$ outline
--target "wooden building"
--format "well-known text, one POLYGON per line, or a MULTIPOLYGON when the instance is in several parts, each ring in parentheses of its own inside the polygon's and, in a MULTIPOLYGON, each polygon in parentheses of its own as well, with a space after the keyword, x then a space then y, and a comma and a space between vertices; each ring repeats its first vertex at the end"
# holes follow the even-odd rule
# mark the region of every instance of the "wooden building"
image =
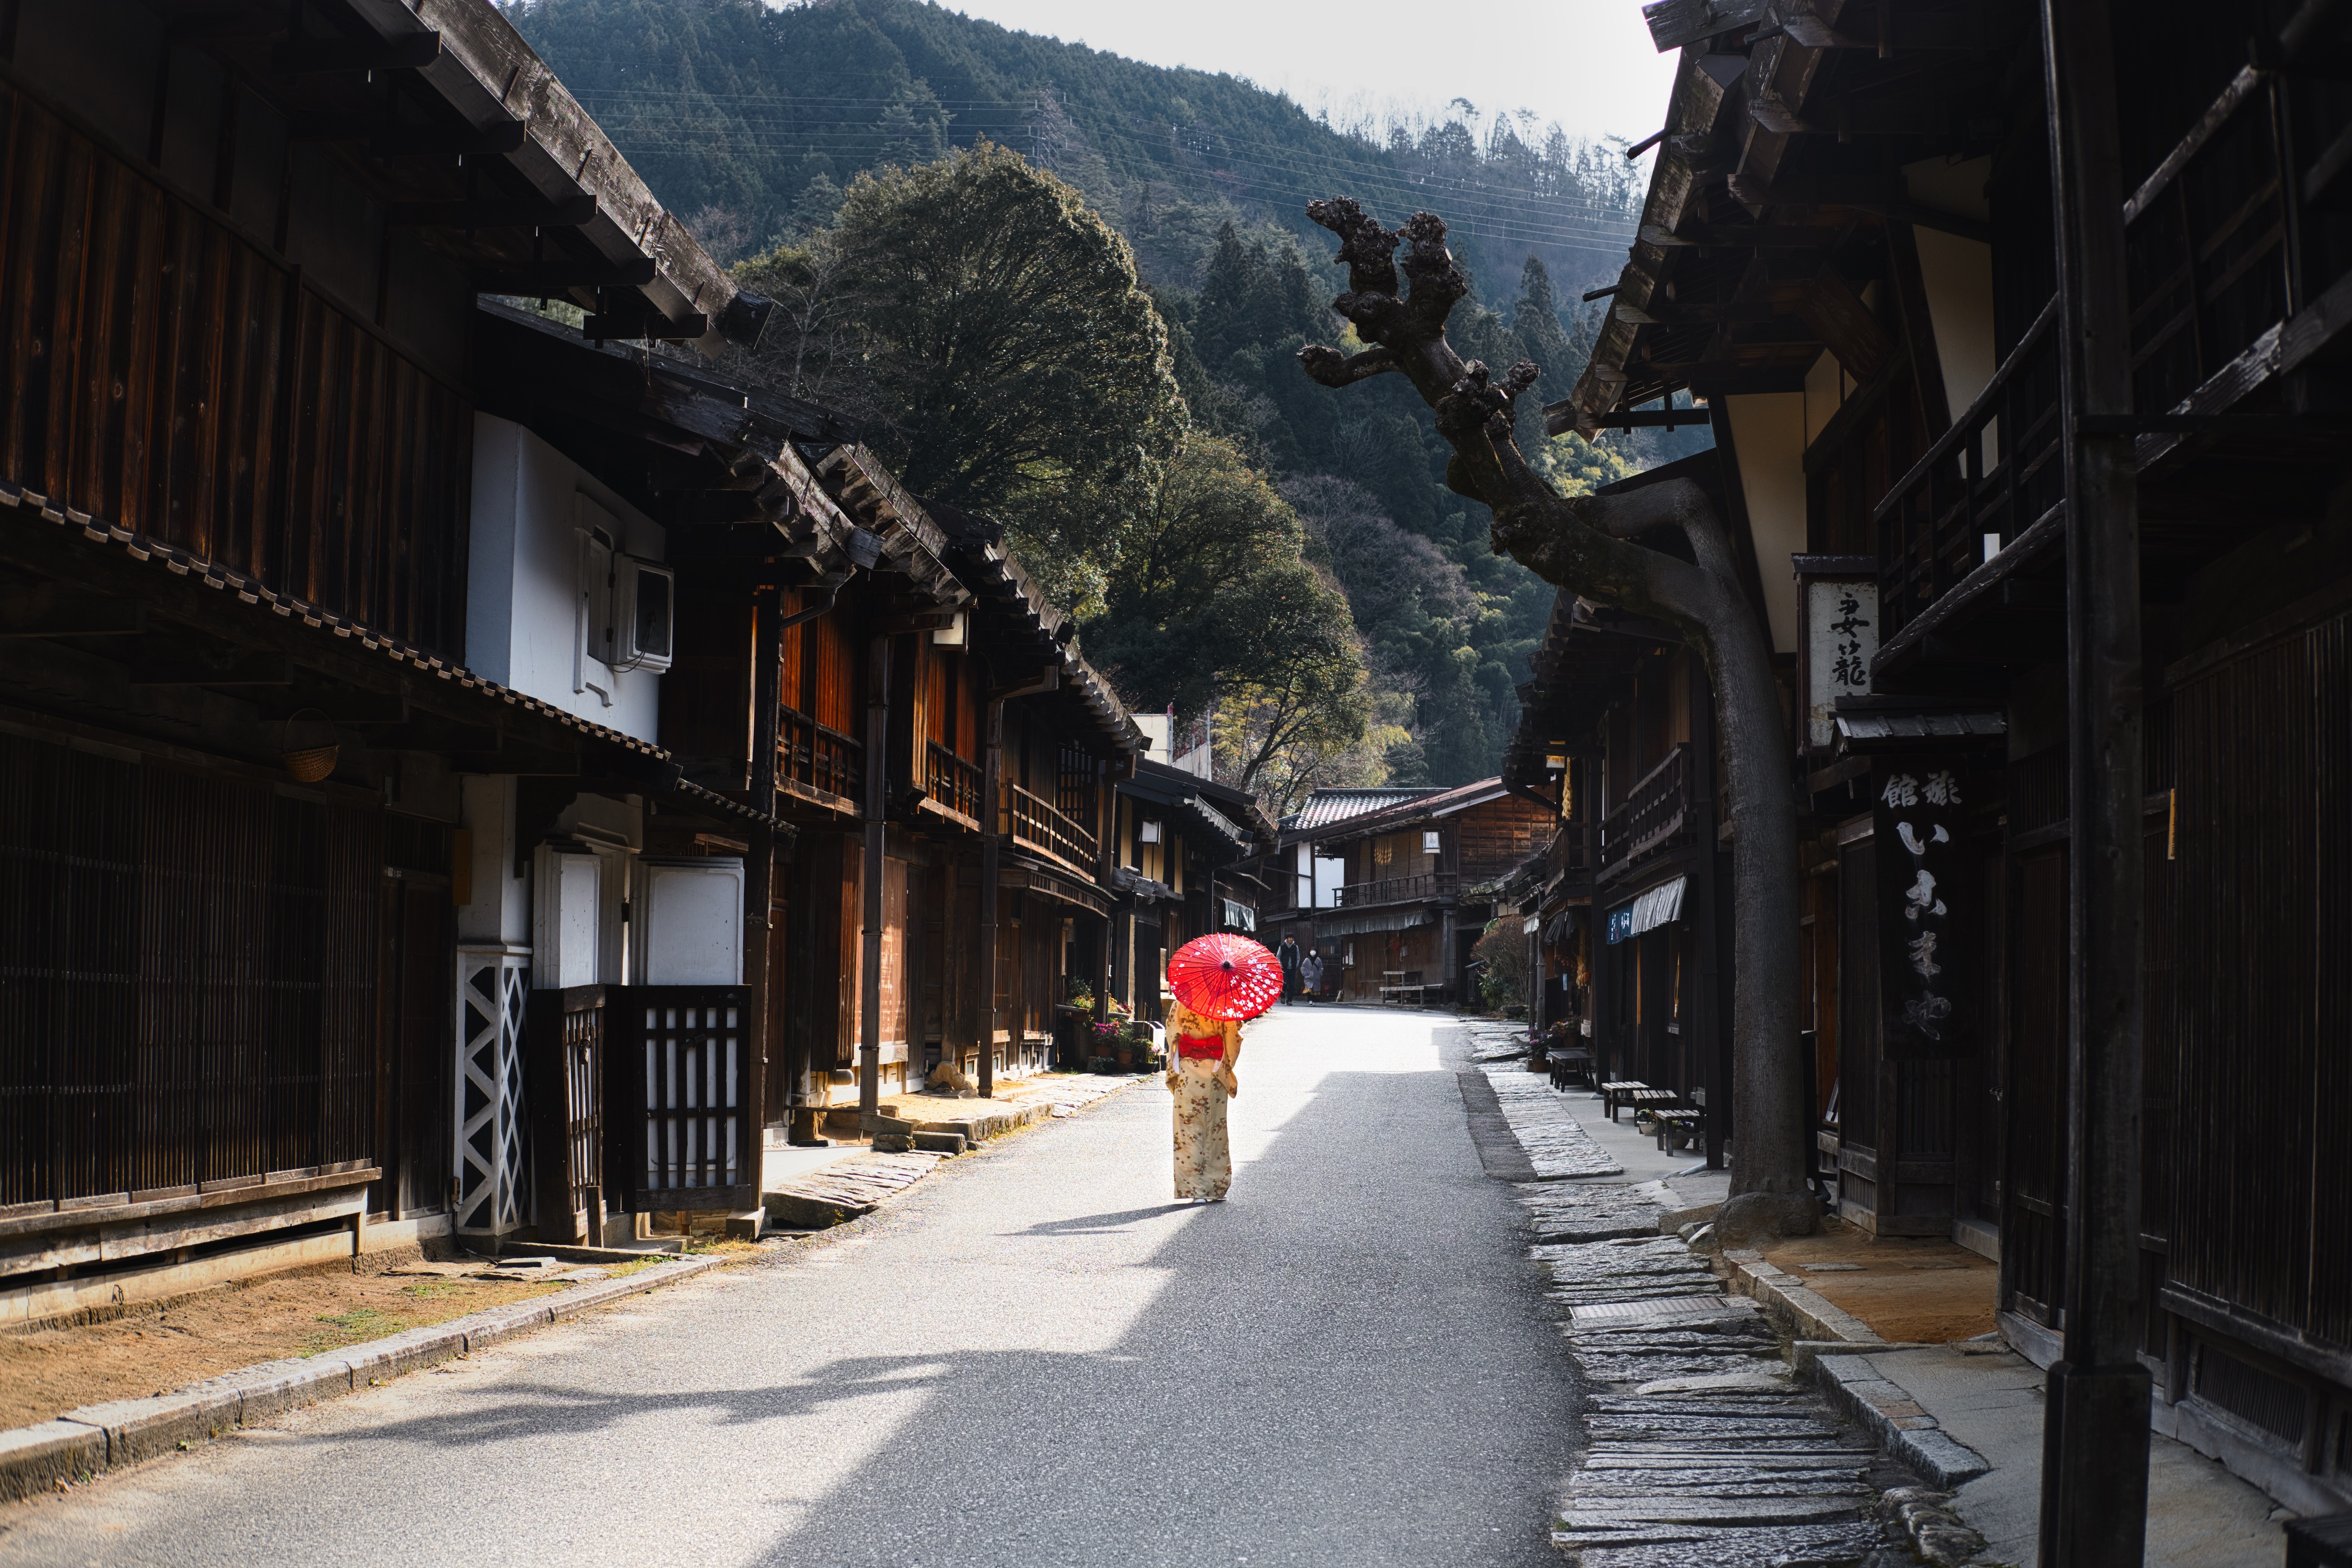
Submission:
MULTIPOLYGON (((1671 626, 1561 595, 1531 664, 1532 680, 1522 689, 1522 721, 1504 759, 1503 784, 1549 808, 1541 848, 1504 889, 1536 939, 1532 1020, 1538 1028, 1563 1022, 1591 1050, 1601 1079, 1641 1081, 1702 1112, 1698 1130, 1709 1158, 1720 1163, 1730 1131, 1732 936, 1727 823, 1710 685, 1703 662, 1671 626)), ((1685 479, 1720 495, 1713 454, 1701 454, 1619 482, 1603 494, 1685 479)))
MULTIPOLYGON (((2352 1110, 2329 892, 2352 758, 2344 647, 2352 589, 2343 327, 2352 314, 2352 219, 2344 205, 2352 89, 2314 65, 2345 44, 2330 5, 2061 7, 1986 5, 1668 0, 1646 8, 1659 47, 1681 57, 1642 226, 1591 367, 1553 416, 1556 429, 1662 421, 1669 394, 1704 399, 1725 513, 1755 552, 1758 593, 1788 668, 1806 889, 1801 994, 1818 1065, 1813 1130, 1842 1213, 1875 1234, 1951 1236, 2000 1259, 2000 1323, 2012 1344, 2067 1376, 2146 1377, 2153 1425, 2222 1458, 2300 1512, 2352 1506, 2352 1292, 2344 1285, 2352 1177, 2324 1148, 2352 1110), (2133 1087, 2085 1098, 2069 1079, 2133 1087)), ((1556 617, 1544 689, 1558 735, 1523 729, 1521 766, 1579 727, 1571 689, 1605 666, 1599 636, 1556 617)), ((2068 1479, 2129 1470, 2131 1446, 2106 1435, 2110 1454, 2063 1458, 2068 1479)))
POLYGON ((979 1082, 1043 1066, 1068 972, 1101 964, 1112 894, 1098 832, 1140 737, 988 524, 926 510, 825 410, 712 381, 684 345, 754 341, 767 309, 711 264, 491 5, 203 5, 99 1, 11 8, 0 26, 0 638, 17 671, 0 713, 0 1321, 33 1319, 398 1242, 600 1241, 760 1201, 763 1147, 957 1063, 979 1082), (583 327, 520 305, 544 298, 579 308, 583 327))
POLYGON ((1269 889, 1265 928, 1270 944, 1287 937, 1323 958, 1328 993, 1342 1000, 1459 1001, 1467 994, 1470 951, 1493 913, 1491 899, 1475 890, 1507 876, 1540 845, 1549 825, 1549 809, 1507 793, 1499 778, 1455 787, 1318 791, 1296 816, 1286 819, 1273 853, 1257 874, 1269 889))
POLYGON ((1110 878, 1118 900, 1108 966, 1109 988, 1097 994, 1117 999, 1139 1018, 1157 1020, 1163 1015, 1162 984, 1168 956, 1192 938, 1223 931, 1273 942, 1260 927, 1265 888, 1255 867, 1275 842, 1275 828, 1250 794, 1174 765, 1144 757, 1117 788, 1118 832, 1110 878))
POLYGON ((511 863, 485 869, 467 823, 474 781, 564 780, 743 822, 742 809, 685 785, 647 729, 473 669, 476 454, 486 382, 474 335, 479 291, 541 288, 594 310, 607 336, 751 337, 763 312, 707 259, 489 5, 441 5, 430 26, 401 7, 90 4, 16 6, 0 30, 0 344, 15 369, 0 394, 0 633, 16 665, 0 728, 0 1312, 27 1318, 473 1225, 507 1229, 525 1192, 520 971, 491 952, 461 1046, 456 960, 466 910, 512 881, 511 863))

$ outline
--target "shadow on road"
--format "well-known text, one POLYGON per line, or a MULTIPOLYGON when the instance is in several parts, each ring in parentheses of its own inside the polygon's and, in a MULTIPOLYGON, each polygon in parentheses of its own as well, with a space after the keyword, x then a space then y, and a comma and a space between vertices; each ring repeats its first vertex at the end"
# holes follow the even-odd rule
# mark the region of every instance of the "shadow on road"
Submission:
MULTIPOLYGON (((1569 1467, 1572 1374, 1555 1331, 1543 1321, 1508 1189, 1482 1173, 1451 1072, 1330 1073, 1237 1178, 1230 1204, 1196 1210, 1148 1260, 1169 1282, 1108 1352, 970 1354, 837 1362, 790 1393, 816 1401, 848 1399, 882 1383, 926 1377, 930 1393, 907 1430, 784 1532, 766 1562, 827 1564, 1261 1563, 1535 1564, 1557 1563, 1548 1537, 1549 1488, 1569 1467)), ((1086 1236, 1167 1214, 1164 1205, 1035 1225, 1014 1236, 1086 1236)))
POLYGON ((1107 1214, 1076 1216, 1035 1224, 1012 1235, 1067 1235, 1105 1233, 1125 1227, 1138 1222, 1195 1206, 1188 1203, 1171 1202, 1167 1204, 1107 1214))

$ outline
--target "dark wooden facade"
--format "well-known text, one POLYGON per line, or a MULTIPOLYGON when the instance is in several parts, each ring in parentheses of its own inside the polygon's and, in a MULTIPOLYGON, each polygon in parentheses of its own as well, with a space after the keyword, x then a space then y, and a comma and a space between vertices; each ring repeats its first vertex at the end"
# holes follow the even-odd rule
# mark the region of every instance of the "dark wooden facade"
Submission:
MULTIPOLYGON (((1776 34, 1738 5, 1650 6, 1660 46, 1685 51, 1643 228, 1593 365, 1553 420, 1591 429, 1676 389, 1707 399, 1728 512, 1802 488, 1802 531, 1781 527, 1799 577, 1869 583, 1877 606, 1868 692, 1838 696, 1828 733, 1801 728, 1795 767, 1807 800, 1802 996, 1818 1071, 1815 1131, 1843 1212, 1878 1234, 1947 1234, 2000 1257, 2003 1331, 2030 1356, 2151 1379, 2151 1419, 2308 1512, 2352 1500, 2352 1334, 2341 1271, 2352 1182, 2320 1141, 2352 1116, 2329 899, 2351 750, 2342 653, 2352 554, 2341 513, 2352 226, 2342 199, 2352 90, 2311 65, 2345 42, 2329 7, 2056 9, 2058 36, 2031 6, 1891 8, 1852 0, 1776 34), (1886 968, 1889 866, 1910 864, 1885 804, 1893 781, 1936 772, 1965 781, 1949 875, 1966 896, 1958 1029, 1934 1050, 1895 1028, 1908 975, 1886 968), (1771 398, 1804 400, 1793 439, 1759 439, 1771 398), (2124 1111, 2069 1089, 2082 1073, 2135 1085, 2124 1111), (2101 1214, 2135 1213, 2129 1235, 2073 1221, 2085 1181, 2101 1214), (2116 995, 2137 995, 2137 1014, 2114 1032, 2078 1026, 2116 995), (2083 931, 2136 931, 2136 951, 2083 943, 2083 931)), ((2069 1451, 2064 1496, 2116 1461, 2069 1451)))
POLYGON ((677 782, 658 750, 465 668, 474 420, 494 366, 472 352, 476 290, 533 254, 530 226, 564 221, 537 252, 593 284, 578 301, 670 329, 691 291, 739 338, 758 315, 681 230, 645 250, 614 219, 656 207, 617 158, 591 170, 550 158, 551 141, 610 148, 489 5, 443 6, 434 26, 328 4, 183 27, 180 5, 100 1, 12 9, 0 34, 0 625, 14 672, 0 729, 0 1316, 35 1318, 159 1289, 171 1269, 281 1267, 447 1230, 475 1086, 457 1024, 454 918, 471 877, 459 775, 528 774, 661 792, 677 782), (388 50, 406 63, 383 70, 275 70, 272 59, 388 50), (482 71, 491 57, 503 87, 531 78, 523 118, 508 115, 482 71), (514 210, 437 210, 433 197, 473 193, 514 210))

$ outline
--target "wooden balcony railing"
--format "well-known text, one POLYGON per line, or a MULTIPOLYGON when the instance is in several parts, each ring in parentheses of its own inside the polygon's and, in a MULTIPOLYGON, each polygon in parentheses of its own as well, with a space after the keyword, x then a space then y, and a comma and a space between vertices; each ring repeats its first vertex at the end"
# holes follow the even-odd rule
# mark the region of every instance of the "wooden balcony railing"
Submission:
POLYGON ((817 723, 810 717, 792 709, 783 709, 779 728, 777 769, 779 788, 799 787, 854 804, 858 799, 862 780, 862 745, 853 738, 817 723))
POLYGON ((1678 746, 1631 790, 1625 802, 1605 818, 1601 827, 1600 870, 1603 877, 1671 844, 1688 830, 1691 752, 1686 744, 1678 746))
POLYGON ((967 819, 975 829, 982 826, 983 811, 984 775, 981 768, 937 742, 926 742, 925 787, 929 799, 967 819))
MULTIPOLYGON (((2294 142, 2316 129, 2307 119, 2293 136, 2287 78, 2249 65, 2236 76, 2124 205, 2135 407, 2148 415, 2172 410, 2256 344, 2276 323, 2300 309, 2293 247, 2305 231, 2304 203, 2341 200, 2345 171, 2343 157, 2322 138, 2305 146, 2309 170, 2294 159, 2294 142)), ((2232 376, 2230 393, 2243 391, 2242 377, 2232 376)))
POLYGON ((1569 875, 1572 877, 1589 875, 1591 868, 1590 862, 1588 825, 1582 822, 1567 822, 1559 825, 1546 849, 1546 868, 1548 876, 1569 875))
POLYGON ((2008 547, 2044 518, 2055 528, 2064 495, 2061 443, 2057 308, 2053 300, 1969 408, 1879 502, 1881 646, 1987 559, 1987 535, 1995 535, 2008 547))
POLYGON ((1097 870, 1097 842, 1094 834, 1034 793, 1008 783, 1006 789, 1010 835, 1014 844, 1056 859, 1090 879, 1097 870))
POLYGON ((1459 892, 1459 872, 1436 872, 1346 885, 1339 890, 1339 907, 1358 908, 1379 904, 1416 901, 1454 897, 1459 892))

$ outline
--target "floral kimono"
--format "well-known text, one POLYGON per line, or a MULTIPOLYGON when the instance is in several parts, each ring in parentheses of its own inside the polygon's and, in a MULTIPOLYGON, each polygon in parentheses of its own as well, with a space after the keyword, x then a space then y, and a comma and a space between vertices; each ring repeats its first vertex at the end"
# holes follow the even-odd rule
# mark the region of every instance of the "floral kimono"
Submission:
POLYGON ((1223 1201, 1232 1178, 1227 1124, 1227 1102, 1239 1091, 1234 1073, 1241 1040, 1240 1023, 1209 1018, 1175 1003, 1170 1008, 1167 1022, 1173 1046, 1167 1080, 1173 1096, 1174 1194, 1179 1201, 1223 1201))

